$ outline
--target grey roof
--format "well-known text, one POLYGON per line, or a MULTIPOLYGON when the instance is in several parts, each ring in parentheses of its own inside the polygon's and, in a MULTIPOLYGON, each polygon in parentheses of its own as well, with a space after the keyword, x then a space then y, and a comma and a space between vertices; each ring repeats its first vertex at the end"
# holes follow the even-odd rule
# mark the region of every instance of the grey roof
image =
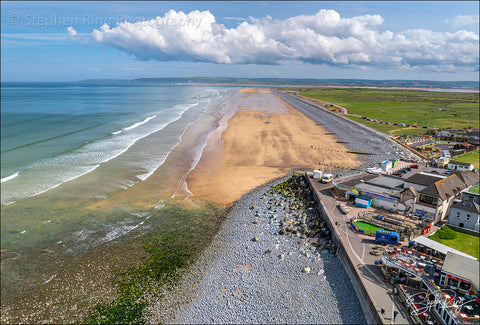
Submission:
POLYGON ((361 183, 356 186, 355 187, 355 188, 368 192, 372 192, 376 194, 378 194, 389 197, 393 197, 400 198, 400 195, 401 189, 392 189, 365 182, 366 183, 361 183))
POLYGON ((413 241, 426 247, 428 247, 434 250, 444 254, 447 255, 448 252, 453 252, 457 254, 476 261, 477 259, 474 257, 459 251, 455 249, 435 241, 424 236, 420 236, 414 239, 413 240, 413 241))
POLYGON ((470 170, 466 170, 468 171, 459 172, 457 171, 453 172, 464 182, 467 187, 475 184, 479 183, 480 179, 480 178, 479 174, 474 172, 470 170))
POLYGON ((418 193, 416 189, 414 188, 416 187, 411 186, 407 188, 405 188, 402 192, 401 190, 402 195, 404 193, 410 192, 414 197, 418 197, 418 193))
POLYGON ((478 204, 474 202, 463 200, 465 201, 456 202, 451 206, 451 210, 453 208, 464 211, 480 214, 480 208, 478 204))
POLYGON ((405 182, 407 182, 415 184, 427 186, 433 184, 441 179, 444 179, 440 175, 436 176, 430 174, 426 174, 422 172, 420 172, 413 175, 406 179, 405 178, 405 182))
POLYGON ((432 184, 428 186, 424 189, 418 192, 420 193, 435 197, 440 197, 443 201, 453 196, 457 196, 460 192, 466 188, 465 183, 455 174, 453 174, 432 184))
POLYGON ((403 179, 397 177, 384 175, 378 175, 378 177, 367 180, 365 180, 365 183, 371 184, 371 185, 383 187, 389 189, 394 189, 403 190, 403 186, 405 182, 403 179))
POLYGON ((372 179, 378 177, 378 175, 372 174, 364 174, 357 176, 344 181, 338 183, 340 184, 347 187, 353 187, 360 183, 360 180, 367 181, 372 179))
POLYGON ((470 280, 476 287, 476 288, 480 288, 479 282, 480 278, 479 272, 480 270, 479 266, 480 264, 477 260, 473 260, 455 252, 449 251, 446 256, 442 269, 442 271, 455 275, 462 278, 470 280))
POLYGON ((455 161, 450 161, 449 164, 453 164, 455 165, 468 167, 473 164, 470 163, 467 163, 455 161))

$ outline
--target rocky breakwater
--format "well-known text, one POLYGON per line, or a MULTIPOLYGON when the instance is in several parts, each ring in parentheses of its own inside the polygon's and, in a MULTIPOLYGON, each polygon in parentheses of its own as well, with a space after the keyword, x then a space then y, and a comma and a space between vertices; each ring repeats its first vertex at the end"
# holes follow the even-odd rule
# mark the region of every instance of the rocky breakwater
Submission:
MULTIPOLYGON (((268 213, 273 222, 278 221, 278 216, 277 210, 282 210, 282 217, 279 221, 280 227, 278 231, 278 235, 289 236, 299 238, 299 243, 302 248, 301 252, 308 257, 315 254, 334 254, 335 248, 330 236, 330 231, 324 221, 322 221, 317 210, 312 191, 308 187, 303 176, 294 176, 272 188, 268 193, 271 197, 268 201, 268 213)), ((259 216, 258 210, 255 216, 259 216)))
POLYGON ((151 308, 147 322, 182 323, 329 323, 366 323, 361 306, 341 261, 333 255, 334 249, 325 223, 318 217, 312 195, 303 177, 299 175, 273 181, 246 194, 233 206, 212 243, 186 274, 182 283, 151 308))

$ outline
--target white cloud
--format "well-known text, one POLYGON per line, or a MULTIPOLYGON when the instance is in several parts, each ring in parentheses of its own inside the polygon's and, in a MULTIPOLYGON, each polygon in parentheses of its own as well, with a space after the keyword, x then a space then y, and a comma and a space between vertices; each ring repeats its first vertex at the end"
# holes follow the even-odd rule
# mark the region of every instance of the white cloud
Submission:
POLYGON ((469 27, 474 27, 476 31, 477 30, 478 30, 479 23, 480 19, 479 20, 479 15, 457 15, 451 19, 447 19, 446 22, 458 28, 458 27, 462 28, 469 27))
POLYGON ((77 31, 72 27, 68 27, 67 29, 69 37, 73 39, 77 35, 77 31))
POLYGON ((381 30, 384 19, 378 15, 368 15, 349 18, 343 18, 335 10, 321 10, 313 15, 301 15, 282 20, 275 20, 268 16, 261 19, 250 18, 234 28, 227 29, 224 25, 216 23, 215 17, 208 11, 193 11, 187 14, 171 10, 162 17, 135 23, 123 22, 112 28, 106 24, 92 32, 92 36, 95 41, 116 47, 142 60, 151 59, 162 61, 195 61, 225 64, 279 64, 286 61, 297 61, 335 66, 378 66, 447 71, 454 69, 461 69, 469 71, 478 70, 479 52, 478 34, 466 31, 458 31, 454 33, 443 33, 426 30, 408 30, 397 33, 381 30))

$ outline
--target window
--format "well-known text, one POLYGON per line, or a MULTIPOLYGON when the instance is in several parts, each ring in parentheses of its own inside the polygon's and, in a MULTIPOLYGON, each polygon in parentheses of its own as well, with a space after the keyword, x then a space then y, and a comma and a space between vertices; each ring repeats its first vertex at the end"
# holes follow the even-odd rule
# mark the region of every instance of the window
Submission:
POLYGON ((459 213, 457 210, 456 219, 459 219, 460 217, 460 211, 459 213))
POLYGON ((447 285, 451 286, 452 287, 458 287, 458 282, 460 281, 450 278, 448 278, 447 285))
POLYGON ((459 289, 466 291, 469 291, 471 288, 471 284, 467 282, 460 281, 459 289))
POLYGON ((467 214, 466 220, 467 222, 470 221, 470 214, 467 214))
POLYGON ((428 203, 426 204, 436 205, 437 203, 437 198, 429 196, 424 195, 420 195, 419 200, 421 202, 428 203))

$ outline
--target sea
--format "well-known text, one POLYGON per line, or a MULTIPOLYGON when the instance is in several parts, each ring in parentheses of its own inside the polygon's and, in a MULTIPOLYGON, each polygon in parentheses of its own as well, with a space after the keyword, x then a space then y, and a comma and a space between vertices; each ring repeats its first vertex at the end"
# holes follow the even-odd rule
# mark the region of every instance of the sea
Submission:
POLYGON ((105 244, 134 232, 139 236, 150 227, 155 227, 149 211, 161 209, 177 195, 188 196, 189 192, 185 179, 187 173, 195 167, 205 146, 209 132, 215 129, 219 111, 227 98, 233 94, 233 87, 154 83, 108 82, 76 82, 72 83, 2 83, 1 92, 1 204, 2 300, 21 286, 33 287, 53 281, 57 273, 55 263, 65 260, 83 250, 105 244))

